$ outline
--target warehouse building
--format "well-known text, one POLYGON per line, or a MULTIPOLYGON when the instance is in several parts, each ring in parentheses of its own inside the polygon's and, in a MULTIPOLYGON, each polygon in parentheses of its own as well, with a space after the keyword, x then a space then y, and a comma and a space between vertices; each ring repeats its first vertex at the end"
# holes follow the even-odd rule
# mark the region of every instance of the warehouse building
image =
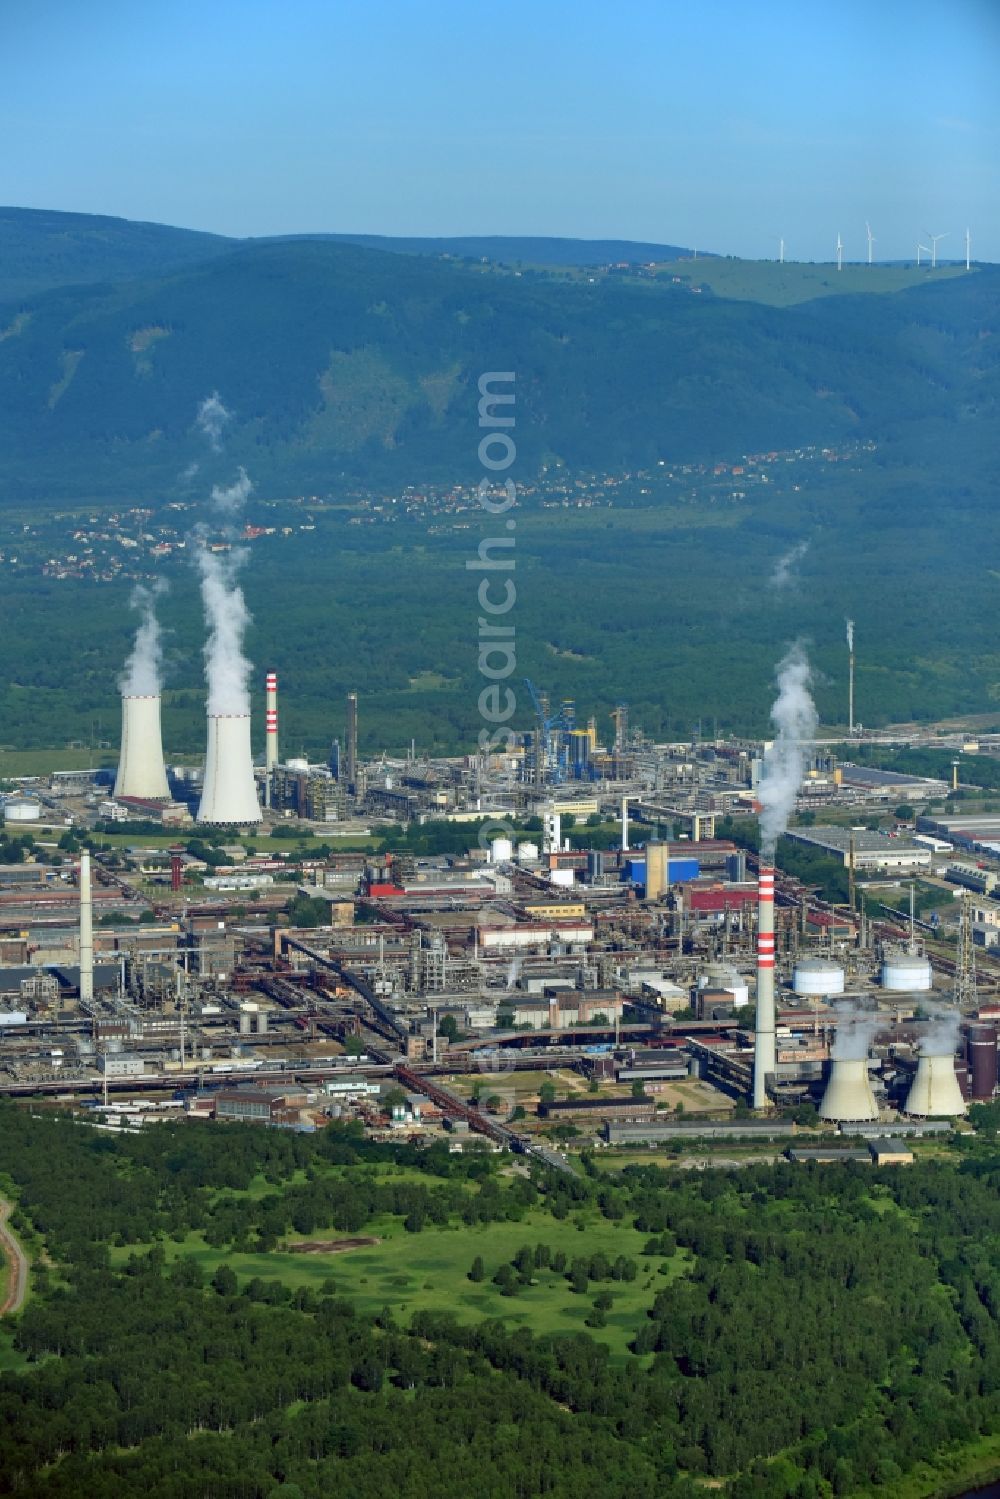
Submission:
POLYGON ((928 848, 919 846, 908 839, 894 838, 868 831, 855 831, 842 827, 829 825, 805 828, 797 827, 787 830, 789 839, 838 858, 846 867, 850 864, 852 837, 854 852, 854 867, 857 872, 890 873, 907 873, 931 869, 933 852, 928 848))

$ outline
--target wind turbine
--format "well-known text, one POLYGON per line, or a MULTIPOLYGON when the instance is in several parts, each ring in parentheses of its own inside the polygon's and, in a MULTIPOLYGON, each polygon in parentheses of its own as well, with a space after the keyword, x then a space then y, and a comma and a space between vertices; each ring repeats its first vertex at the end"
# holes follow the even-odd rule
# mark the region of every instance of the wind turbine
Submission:
POLYGON ((843 257, 843 245, 841 236, 838 230, 836 250, 837 260, 837 267, 838 271, 842 271, 843 257))
POLYGON ((970 230, 967 226, 965 233, 966 265, 966 271, 971 270, 971 237, 970 230))
POLYGON ((867 263, 870 267, 873 263, 873 246, 876 241, 871 231, 870 224, 866 221, 865 225, 867 241, 867 263))
POLYGON ((923 246, 918 240, 916 247, 916 263, 918 269, 921 265, 921 253, 930 254, 930 250, 927 246, 923 246))
POLYGON ((784 260, 785 242, 783 237, 779 236, 778 238, 779 252, 779 264, 783 264, 784 260))
POLYGON ((927 231, 924 232, 931 241, 931 268, 935 270, 936 266, 937 243, 941 238, 948 237, 948 231, 937 235, 932 235, 927 231))

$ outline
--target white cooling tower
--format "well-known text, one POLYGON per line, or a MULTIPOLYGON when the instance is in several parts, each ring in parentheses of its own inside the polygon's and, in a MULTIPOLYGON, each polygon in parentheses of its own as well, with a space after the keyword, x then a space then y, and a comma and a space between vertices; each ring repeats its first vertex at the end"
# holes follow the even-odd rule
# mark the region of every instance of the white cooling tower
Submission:
POLYGON ((227 824, 248 824, 261 822, 261 813, 254 780, 251 749, 251 720, 249 714, 209 714, 206 762, 202 795, 197 816, 198 823, 227 824))
POLYGON ((904 1113, 920 1117, 952 1117, 965 1114, 967 1107, 955 1072, 954 1057, 952 1053, 934 1054, 921 1052, 915 1076, 906 1100, 904 1113))
POLYGON ((135 797, 144 799, 169 800, 170 796, 164 765, 161 735, 160 694, 122 695, 122 733, 120 758, 114 790, 115 797, 135 797))
POLYGON ((866 1058, 833 1059, 827 1085, 819 1110, 821 1119, 839 1122, 854 1122, 877 1121, 878 1110, 870 1084, 866 1058))

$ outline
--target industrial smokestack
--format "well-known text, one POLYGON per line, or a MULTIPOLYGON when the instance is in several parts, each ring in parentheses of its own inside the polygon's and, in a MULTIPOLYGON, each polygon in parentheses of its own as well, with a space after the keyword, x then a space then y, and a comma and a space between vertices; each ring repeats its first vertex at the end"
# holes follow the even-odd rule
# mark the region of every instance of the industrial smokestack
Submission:
POLYGON ((822 1119, 834 1122, 869 1122, 878 1120, 878 1109, 871 1087, 868 1073, 867 1056, 834 1058, 825 1092, 818 1112, 822 1119))
POLYGON ((124 695, 122 699, 122 730, 120 759, 114 789, 115 797, 133 797, 151 800, 169 800, 170 795, 163 759, 159 692, 139 695, 124 695))
POLYGON ((261 813, 254 780, 251 749, 251 720, 249 714, 230 714, 210 713, 208 717, 208 737, 203 789, 197 816, 198 823, 227 824, 248 824, 261 822, 261 813))
POLYGON ((277 674, 270 671, 266 677, 266 735, 265 768, 269 774, 278 764, 278 725, 277 702, 277 674))
POLYGON ((621 800, 621 848, 623 852, 627 851, 629 846, 628 796, 623 796, 621 800))
POLYGON ((347 694, 346 775, 346 782, 353 792, 357 782, 358 725, 357 720, 357 694, 352 692, 347 694))
POLYGON ((758 879, 758 940, 755 1040, 753 1078, 753 1107, 760 1109, 767 1105, 766 1078, 775 1073, 776 1061, 775 1030, 774 977, 775 943, 774 934, 774 888, 775 872, 773 867, 761 864, 758 879))
POLYGON ((952 1117, 966 1114, 966 1105, 955 1071, 955 1059, 953 1053, 931 1053, 921 1050, 916 1073, 905 1103, 904 1113, 920 1117, 952 1117))
POLYGON ((854 731, 854 693, 855 671, 854 628, 854 623, 853 619, 847 619, 846 624, 847 641, 849 653, 849 732, 853 737, 854 731))
POLYGON ((80 998, 82 1002, 90 1002, 93 998, 93 930, 90 854, 85 849, 80 856, 79 880, 80 914, 79 948, 80 970, 80 998))

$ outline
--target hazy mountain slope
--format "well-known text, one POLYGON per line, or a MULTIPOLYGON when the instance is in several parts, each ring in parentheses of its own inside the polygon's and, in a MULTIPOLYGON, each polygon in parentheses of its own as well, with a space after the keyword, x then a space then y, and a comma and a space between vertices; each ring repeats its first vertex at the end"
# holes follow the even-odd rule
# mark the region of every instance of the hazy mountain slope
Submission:
POLYGON ((34 299, 0 322, 0 493, 8 497, 175 492, 178 473, 205 450, 192 424, 198 401, 215 389, 235 412, 227 452, 267 485, 288 489, 329 487, 342 473, 395 484, 435 476, 467 481, 476 472, 476 381, 484 370, 516 370, 521 473, 546 460, 605 468, 738 454, 747 451, 973 424, 996 407, 995 340, 1000 274, 991 271, 886 297, 843 297, 782 309, 695 295, 674 285, 558 284, 482 276, 457 264, 307 240, 253 245, 169 276, 117 287, 65 289, 34 299))
POLYGON ((57 286, 115 282, 128 278, 163 274, 230 249, 232 244, 225 237, 150 223, 136 222, 104 216, 0 206, 0 303, 16 300, 57 286))
POLYGON ((671 261, 692 253, 688 248, 668 244, 614 239, 589 240, 560 237, 485 236, 429 237, 394 237, 366 234, 322 234, 286 237, 326 240, 397 253, 480 259, 511 265, 521 263, 542 266, 597 266, 671 261))

